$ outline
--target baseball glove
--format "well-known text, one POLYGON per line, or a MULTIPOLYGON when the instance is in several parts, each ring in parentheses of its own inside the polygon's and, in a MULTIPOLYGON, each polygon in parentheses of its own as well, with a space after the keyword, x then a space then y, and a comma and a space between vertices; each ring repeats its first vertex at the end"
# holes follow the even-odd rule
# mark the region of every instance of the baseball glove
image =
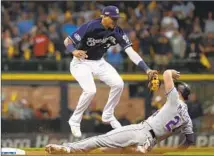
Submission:
POLYGON ((157 91, 159 89, 160 85, 160 81, 158 77, 158 71, 156 70, 152 70, 148 72, 148 79, 149 83, 148 81, 148 87, 150 90, 151 91, 157 91))

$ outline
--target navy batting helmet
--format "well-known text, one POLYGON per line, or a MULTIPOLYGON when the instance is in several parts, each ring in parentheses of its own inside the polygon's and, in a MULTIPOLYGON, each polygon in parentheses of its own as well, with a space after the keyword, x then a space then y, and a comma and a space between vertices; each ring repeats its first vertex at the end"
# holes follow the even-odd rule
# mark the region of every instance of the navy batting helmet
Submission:
POLYGON ((174 83, 177 90, 178 91, 180 92, 184 100, 188 100, 188 96, 190 95, 191 91, 189 85, 187 83, 179 81, 178 81, 174 83))

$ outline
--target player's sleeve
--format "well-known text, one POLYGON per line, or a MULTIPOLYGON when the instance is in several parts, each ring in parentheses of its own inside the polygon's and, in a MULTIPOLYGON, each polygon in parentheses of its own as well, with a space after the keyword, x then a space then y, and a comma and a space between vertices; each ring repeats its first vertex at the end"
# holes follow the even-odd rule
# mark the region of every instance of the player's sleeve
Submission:
POLYGON ((189 116, 190 115, 186 115, 185 117, 187 120, 186 124, 182 127, 181 131, 182 135, 183 133, 185 137, 181 144, 179 146, 180 149, 184 149, 189 147, 190 146, 195 144, 195 135, 194 135, 192 122, 189 116))
POLYGON ((189 147, 190 146, 195 144, 195 137, 194 133, 190 134, 186 134, 184 139, 179 146, 178 149, 185 149, 189 147))
POLYGON ((177 90, 174 86, 168 93, 166 93, 168 103, 172 104, 170 105, 177 104, 179 103, 177 102, 179 99, 179 95, 177 90))
POLYGON ((89 24, 87 23, 82 25, 77 29, 77 30, 67 37, 70 39, 71 39, 74 44, 74 45, 78 45, 81 41, 88 30, 89 26, 89 24))
POLYGON ((189 118, 188 121, 183 127, 181 131, 182 133, 186 135, 189 134, 193 134, 194 133, 193 130, 193 125, 191 120, 189 116, 187 117, 189 118))
POLYGON ((124 50, 129 47, 133 45, 132 44, 127 35, 122 29, 118 28, 117 33, 116 37, 117 35, 117 41, 124 50))

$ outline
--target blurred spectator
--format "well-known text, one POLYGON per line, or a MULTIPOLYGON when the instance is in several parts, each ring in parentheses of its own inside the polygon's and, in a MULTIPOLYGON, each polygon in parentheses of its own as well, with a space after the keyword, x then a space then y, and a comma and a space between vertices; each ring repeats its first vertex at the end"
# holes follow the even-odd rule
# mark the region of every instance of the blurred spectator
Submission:
POLYGON ((36 109, 34 113, 35 113, 35 117, 38 119, 50 119, 51 117, 51 112, 48 107, 48 104, 46 103, 41 106, 43 107, 41 107, 37 109, 36 109))
POLYGON ((179 26, 178 22, 174 16, 172 11, 166 11, 168 12, 164 12, 164 16, 161 22, 161 27, 163 31, 165 36, 169 38, 171 38, 173 35, 175 30, 176 31, 177 31, 179 27, 179 26))
POLYGON ((34 118, 34 116, 32 104, 26 101, 27 102, 23 102, 23 108, 24 106, 23 111, 23 119, 25 120, 26 119, 30 119, 34 118))
POLYGON ((173 56, 175 58, 181 59, 184 58, 186 50, 186 42, 181 34, 177 31, 175 31, 171 39, 170 40, 172 48, 173 56))
POLYGON ((93 100, 90 105, 88 109, 84 112, 83 118, 87 120, 92 120, 90 119, 94 120, 94 132, 97 133, 102 133, 107 132, 113 129, 112 128, 109 124, 107 124, 103 123, 102 120, 102 109, 98 107, 98 106, 95 100, 93 100))
POLYGON ((129 103, 128 105, 128 109, 127 107, 126 111, 123 112, 120 116, 118 121, 120 122, 122 126, 130 125, 131 123, 127 117, 127 115, 131 112, 129 112, 131 108, 132 110, 133 105, 129 103))
POLYGON ((194 17, 194 13, 195 12, 191 11, 184 20, 184 22, 182 26, 181 25, 181 29, 185 31, 184 37, 187 38, 185 37, 189 37, 188 36, 192 31, 194 28, 192 28, 196 25, 193 25, 194 17))
POLYGON ((3 42, 3 46, 2 44, 3 48, 3 56, 7 56, 10 60, 15 54, 15 50, 13 45, 13 41, 11 35, 11 33, 9 29, 8 29, 2 34, 3 42))
POLYGON ((167 66, 169 63, 170 59, 172 55, 172 50, 169 39, 162 33, 164 32, 159 32, 159 31, 158 27, 152 27, 151 34, 152 34, 153 42, 154 58, 154 62, 155 66, 154 68, 159 70, 161 71, 165 70, 167 66))
POLYGON ((153 1, 151 1, 148 6, 147 9, 147 13, 146 11, 147 17, 147 21, 150 25, 153 24, 153 21, 155 17, 157 21, 160 21, 160 17, 161 17, 160 11, 157 5, 157 2, 153 1))
POLYGON ((213 32, 208 32, 205 38, 204 37, 200 45, 200 50, 207 55, 211 54, 209 55, 212 55, 214 52, 214 32, 212 33, 213 32))
POLYGON ((214 34, 214 25, 213 12, 208 12, 208 17, 205 21, 205 29, 204 27, 205 33, 213 32, 214 34))
POLYGON ((42 30, 38 30, 37 29, 36 34, 32 39, 33 49, 34 56, 37 58, 42 58, 40 59, 46 58, 48 51, 49 40, 48 36, 41 31, 42 30))
POLYGON ((63 38, 66 38, 67 36, 72 34, 77 28, 77 27, 74 22, 72 18, 72 16, 70 12, 68 10, 65 14, 65 18, 64 25, 63 23, 61 30, 62 28, 63 38))
POLYGON ((5 97, 6 99, 4 92, 2 92, 1 101, 1 107, 2 113, 1 111, 2 115, 1 117, 4 119, 8 118, 7 117, 8 111, 8 105, 5 101, 5 97))
POLYGON ((187 57, 195 59, 199 59, 200 55, 200 52, 199 45, 203 37, 203 34, 201 29, 199 25, 195 25, 197 26, 193 26, 193 32, 189 35, 188 40, 190 44, 189 44, 187 52, 188 52, 188 56, 187 57))
POLYGON ((176 17, 177 17, 179 24, 180 27, 185 29, 185 20, 189 15, 193 14, 193 12, 195 9, 195 7, 193 3, 192 2, 176 1, 173 5, 172 10, 176 17))
POLYGON ((7 114, 8 118, 9 119, 21 119, 22 107, 20 101, 13 101, 15 102, 10 102, 8 105, 8 116, 7 114))
POLYGON ((22 37, 22 39, 19 43, 19 56, 21 56, 19 57, 24 56, 25 61, 26 60, 29 60, 31 56, 31 52, 30 48, 31 50, 31 45, 29 41, 29 39, 30 39, 28 34, 24 34, 22 37))
POLYGON ((37 15, 36 16, 36 21, 39 21, 46 24, 47 20, 47 16, 48 17, 46 12, 45 9, 44 5, 42 6, 43 5, 39 5, 36 11, 37 15))
MULTIPOLYGON (((140 44, 139 39, 138 39, 135 31, 131 31, 129 34, 129 38, 131 42, 133 45, 132 46, 133 48, 136 52, 140 52, 140 44)), ((128 60, 128 70, 129 72, 134 71, 135 71, 137 66, 134 64, 133 63, 131 60, 128 60)))
POLYGON ((203 115, 203 111, 201 103, 197 98, 197 95, 194 93, 193 92, 190 96, 188 103, 187 101, 188 111, 193 123, 193 127, 196 131, 196 132, 200 130, 201 126, 201 118, 203 115))
POLYGON ((8 118, 11 119, 22 119, 20 120, 32 119, 33 117, 33 111, 31 107, 28 103, 26 99, 22 99, 17 101, 11 102, 8 104, 8 118))
POLYGON ((199 17, 197 16, 196 15, 193 21, 193 27, 198 26, 200 30, 201 29, 202 29, 204 25, 203 24, 203 23, 199 17))
POLYGON ((22 35, 26 33, 30 32, 33 27, 34 23, 33 19, 30 19, 29 14, 28 12, 22 12, 21 16, 17 23, 17 24, 19 31, 20 35, 22 35))
POLYGON ((143 3, 139 3, 135 9, 134 12, 135 10, 135 14, 137 18, 140 18, 144 16, 145 14, 145 5, 143 3))
POLYGON ((57 25, 53 24, 49 26, 49 30, 48 35, 50 40, 50 42, 51 40, 54 45, 56 50, 61 51, 59 52, 63 52, 64 46, 63 42, 61 42, 60 36, 58 34, 56 30, 56 26, 57 25))
POLYGON ((150 60, 151 60, 151 54, 150 50, 152 45, 152 39, 150 35, 150 32, 148 30, 144 29, 140 29, 137 34, 139 35, 140 42, 140 46, 141 50, 140 51, 142 52, 143 58, 145 61, 150 60))
POLYGON ((202 42, 199 47, 200 47, 201 52, 207 57, 208 61, 208 63, 207 68, 211 68, 211 71, 214 72, 214 32, 208 32, 207 36, 204 38, 203 38, 202 42))

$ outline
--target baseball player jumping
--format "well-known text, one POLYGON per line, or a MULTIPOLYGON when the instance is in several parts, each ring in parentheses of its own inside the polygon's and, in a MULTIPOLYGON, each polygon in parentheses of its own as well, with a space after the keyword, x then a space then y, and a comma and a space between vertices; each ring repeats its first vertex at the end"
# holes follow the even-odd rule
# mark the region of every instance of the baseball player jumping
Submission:
POLYGON ((149 68, 144 61, 132 48, 132 44, 127 36, 119 26, 117 26, 117 21, 119 17, 119 9, 114 6, 108 6, 103 9, 102 13, 101 18, 96 19, 82 25, 72 35, 67 37, 64 42, 68 52, 73 53, 73 59, 70 64, 70 71, 74 78, 77 80, 83 91, 80 97, 77 105, 74 112, 70 118, 68 123, 69 123, 72 133, 76 137, 81 137, 80 123, 84 112, 88 107, 96 93, 96 88, 93 76, 95 76, 106 84, 111 87, 108 100, 104 108, 102 116, 102 121, 109 124, 114 128, 122 127, 114 115, 114 110, 119 102, 122 91, 123 91, 124 83, 116 70, 108 63, 104 60, 103 56, 106 52, 109 47, 117 44, 121 45, 131 60, 145 72, 149 75, 155 73, 156 71, 149 68))
POLYGON ((186 137, 184 141, 180 146, 180 148, 186 148, 194 143, 194 137, 192 123, 188 113, 187 105, 185 104, 185 100, 187 100, 190 93, 190 88, 186 83, 182 82, 173 82, 173 79, 177 79, 180 75, 178 71, 172 70, 166 70, 163 75, 165 89, 167 97, 167 101, 160 110, 156 112, 146 120, 138 124, 134 124, 118 128, 111 131, 103 135, 96 136, 72 143, 65 143, 62 145, 51 144, 46 146, 46 151, 49 153, 64 153, 87 152, 95 148, 105 147, 114 149, 118 148, 131 147, 139 152, 146 153, 152 149, 159 141, 163 140, 172 135, 176 133, 183 133, 186 137))

